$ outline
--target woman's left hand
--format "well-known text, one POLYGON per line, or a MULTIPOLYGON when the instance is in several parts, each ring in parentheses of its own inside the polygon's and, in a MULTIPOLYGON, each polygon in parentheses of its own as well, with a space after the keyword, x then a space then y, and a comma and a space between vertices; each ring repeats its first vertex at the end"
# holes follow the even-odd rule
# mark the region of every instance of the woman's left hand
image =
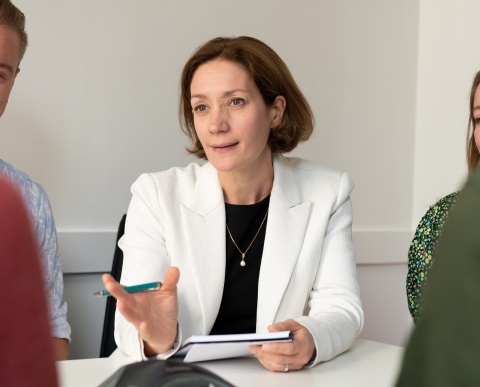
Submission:
POLYGON ((310 362, 315 352, 315 347, 313 338, 309 331, 302 325, 291 319, 267 327, 270 332, 287 331, 291 331, 293 335, 293 341, 285 343, 271 343, 250 347, 251 353, 256 356, 264 367, 271 371, 282 372, 297 370, 303 368, 306 364, 310 362))

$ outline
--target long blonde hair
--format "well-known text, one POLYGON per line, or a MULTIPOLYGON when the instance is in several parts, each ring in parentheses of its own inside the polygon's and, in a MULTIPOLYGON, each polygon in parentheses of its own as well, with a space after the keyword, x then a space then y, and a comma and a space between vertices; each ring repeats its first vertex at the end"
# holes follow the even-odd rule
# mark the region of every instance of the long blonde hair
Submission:
POLYGON ((470 96, 470 112, 468 129, 467 136, 467 159, 468 173, 472 173, 479 162, 480 158, 480 154, 478 149, 475 143, 474 133, 475 129, 474 106, 474 100, 476 91, 480 83, 480 71, 475 75, 471 89, 470 96))

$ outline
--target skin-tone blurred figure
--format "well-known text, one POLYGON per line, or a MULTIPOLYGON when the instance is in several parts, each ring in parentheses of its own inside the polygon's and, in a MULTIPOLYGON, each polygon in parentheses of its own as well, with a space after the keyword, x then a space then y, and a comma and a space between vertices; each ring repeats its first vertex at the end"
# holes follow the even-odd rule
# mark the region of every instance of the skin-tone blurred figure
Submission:
POLYGON ((0 307, 2 311, 0 315, 0 382, 1 386, 16 386, 20 387, 35 386, 58 386, 54 357, 53 344, 50 337, 50 327, 46 294, 38 290, 44 287, 37 245, 27 210, 19 192, 11 182, 0 176, 0 291, 0 307))

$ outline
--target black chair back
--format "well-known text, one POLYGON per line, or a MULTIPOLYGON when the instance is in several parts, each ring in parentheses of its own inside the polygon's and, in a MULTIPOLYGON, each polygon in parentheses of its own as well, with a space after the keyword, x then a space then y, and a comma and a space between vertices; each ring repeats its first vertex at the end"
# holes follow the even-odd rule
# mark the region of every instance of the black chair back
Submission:
MULTIPOLYGON (((116 305, 116 299, 113 297, 108 297, 106 303, 106 307, 103 330, 100 353, 100 357, 109 357, 117 347, 114 337, 114 325, 116 305)), ((119 225, 117 234, 114 254, 111 274, 116 281, 120 281, 123 262, 123 252, 118 246, 119 239, 123 236, 125 227, 126 213, 122 218, 119 225)))

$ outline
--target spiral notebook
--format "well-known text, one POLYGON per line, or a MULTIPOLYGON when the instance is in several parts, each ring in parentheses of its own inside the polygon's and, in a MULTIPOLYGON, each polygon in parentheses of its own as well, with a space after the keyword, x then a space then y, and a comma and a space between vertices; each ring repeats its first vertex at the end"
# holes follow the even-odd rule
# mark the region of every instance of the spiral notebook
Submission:
POLYGON ((249 345, 261 345, 267 343, 284 342, 288 342, 292 341, 293 337, 290 331, 277 332, 254 334, 238 334, 220 335, 192 336, 185 341, 180 349, 175 355, 184 357, 183 362, 194 362, 228 358, 247 356, 251 355, 249 349, 249 345))

